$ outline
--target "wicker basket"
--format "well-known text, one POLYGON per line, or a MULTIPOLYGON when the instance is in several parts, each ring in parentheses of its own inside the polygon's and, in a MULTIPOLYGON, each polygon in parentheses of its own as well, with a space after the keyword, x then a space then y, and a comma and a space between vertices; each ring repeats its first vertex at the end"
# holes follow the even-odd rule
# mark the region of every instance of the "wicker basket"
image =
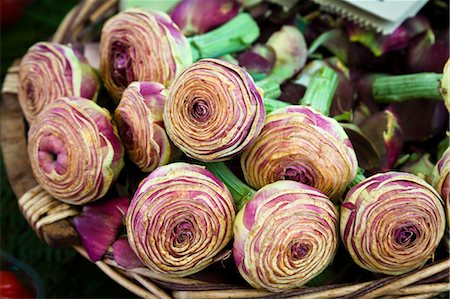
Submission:
MULTIPOLYGON (((251 289, 247 286, 225 283, 224 275, 217 268, 212 267, 200 275, 183 278, 166 278, 145 268, 126 270, 117 265, 108 252, 103 259, 95 263, 106 275, 139 297, 148 298, 249 298, 253 297, 274 298, 289 298, 293 297, 310 298, 333 298, 337 297, 354 298, 373 298, 384 296, 391 298, 430 298, 440 293, 449 291, 449 283, 440 281, 448 281, 450 259, 434 262, 421 269, 399 276, 383 278, 362 283, 329 285, 318 287, 302 288, 277 294, 251 289)), ((15 194, 19 200, 19 206, 23 215, 39 237, 52 247, 72 246, 78 253, 87 258, 85 250, 79 246, 79 237, 69 219, 79 213, 79 209, 56 200, 40 187, 33 176, 26 148, 26 133, 27 127, 17 97, 19 60, 9 68, 2 90, 3 99, 1 113, 1 144, 7 176, 15 194)), ((84 0, 71 10, 60 25, 51 41, 78 44, 91 40, 93 28, 117 12, 118 0, 84 0)), ((232 252, 228 250, 219 256, 217 261, 230 258, 232 252)))

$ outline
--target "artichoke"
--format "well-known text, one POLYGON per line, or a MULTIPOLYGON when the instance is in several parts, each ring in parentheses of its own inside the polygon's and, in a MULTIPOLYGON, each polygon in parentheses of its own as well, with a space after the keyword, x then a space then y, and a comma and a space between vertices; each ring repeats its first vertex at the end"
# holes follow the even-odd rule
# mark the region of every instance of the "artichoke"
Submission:
POLYGON ((164 125, 162 116, 167 93, 163 85, 151 82, 133 82, 125 90, 118 106, 115 111, 115 118, 121 137, 130 159, 133 162, 144 172, 149 172, 160 166, 167 164, 170 160, 171 154, 174 150, 164 129, 164 125))
POLYGON ((168 87, 177 75, 192 63, 192 55, 190 46, 188 41, 168 15, 162 12, 145 10, 138 8, 131 8, 114 16, 107 21, 102 29, 100 43, 100 70, 103 77, 105 86, 116 101, 120 99, 123 91, 132 81, 148 81, 160 83, 168 87))
POLYGON ((253 144, 244 151, 241 157, 241 165, 246 182, 254 188, 258 189, 266 185, 279 180, 293 180, 314 187, 335 201, 342 195, 346 187, 356 175, 357 167, 357 159, 349 139, 343 129, 336 120, 325 116, 308 107, 296 106, 291 106, 278 109, 267 115, 262 131, 253 144))
POLYGON ((31 47, 23 58, 20 65, 19 76, 18 99, 24 115, 29 123, 33 123, 36 119, 37 115, 43 111, 50 102, 60 97, 76 96, 96 100, 98 89, 99 91, 99 82, 95 73, 81 53, 70 47, 55 43, 43 42, 39 42, 31 47))
POLYGON ((169 91, 169 95, 165 104, 163 117, 167 133, 174 144, 189 156, 202 161, 219 161, 227 160, 240 153, 255 139, 262 129, 265 113, 263 101, 252 79, 244 70, 230 63, 216 59, 204 59, 195 63, 185 70, 174 82, 169 91))
POLYGON ((276 60, 273 72, 283 80, 290 78, 302 69, 306 62, 307 56, 308 55, 307 46, 302 33, 294 26, 286 25, 279 31, 272 34, 266 44, 268 46, 274 49, 276 60))
POLYGON ((360 266, 370 271, 392 275, 398 275, 412 270, 422 266, 433 254, 443 235, 445 227, 445 218, 442 200, 437 192, 425 181, 412 174, 396 172, 387 172, 374 175, 364 180, 349 191, 341 207, 340 228, 341 237, 345 246, 355 262, 360 266))
POLYGON ((195 0, 184 0, 179 3, 171 10, 170 15, 171 19, 177 24, 182 32, 187 36, 204 33, 228 21, 237 15, 240 8, 238 3, 234 0, 217 0, 213 1, 195 0))
POLYGON ((39 116, 31 126, 28 132, 28 152, 33 172, 39 184, 55 198, 70 204, 81 205, 99 198, 104 195, 118 176, 124 165, 124 148, 119 138, 116 126, 108 111, 90 100, 78 97, 55 99, 39 116))
POLYGON ((135 194, 129 207, 126 219, 127 233, 131 248, 142 262, 153 271, 171 277, 180 277, 196 273, 211 264, 215 255, 219 253, 232 238, 236 209, 229 191, 211 172, 200 166, 179 162, 159 167, 143 180, 135 194))
POLYGON ((338 214, 332 202, 318 190, 300 183, 291 181, 279 181, 262 187, 235 217, 233 255, 239 271, 246 281, 256 288, 263 288, 273 292, 277 292, 302 286, 325 269, 332 261, 336 253, 338 242, 338 214))

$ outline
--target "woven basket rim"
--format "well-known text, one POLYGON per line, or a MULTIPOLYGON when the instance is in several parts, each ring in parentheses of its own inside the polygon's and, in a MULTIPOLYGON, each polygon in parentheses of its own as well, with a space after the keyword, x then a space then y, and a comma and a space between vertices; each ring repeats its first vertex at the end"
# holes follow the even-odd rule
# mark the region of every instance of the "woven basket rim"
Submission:
MULTIPOLYGON (((202 285, 202 281, 196 280, 189 277, 183 278, 165 278, 144 268, 129 270, 124 269, 106 257, 95 263, 107 276, 137 296, 144 298, 242 298, 259 297, 282 298, 304 296, 308 298, 319 298, 324 297, 331 298, 344 296, 373 298, 383 295, 415 295, 424 298, 432 297, 439 293, 448 291, 449 287, 447 283, 428 283, 422 279, 445 272, 450 268, 450 259, 436 262, 421 269, 396 277, 390 277, 361 283, 336 285, 312 288, 302 288, 278 294, 243 287, 238 289, 231 286, 227 289, 227 285, 223 285, 218 289, 203 281, 203 289, 189 290, 189 288, 181 289, 172 289, 170 295, 163 289, 170 289, 170 286, 182 283, 187 286, 197 283, 202 285), (425 282, 418 285, 410 286, 421 281, 425 282)), ((9 69, 3 85, 2 93, 3 97, 1 112, 1 146, 4 159, 6 172, 14 192, 19 201, 23 215, 35 230, 39 237, 51 245, 51 241, 42 229, 54 222, 64 223, 71 226, 68 219, 76 214, 70 207, 61 207, 62 203, 58 202, 57 213, 36 216, 37 207, 33 206, 34 210, 29 208, 32 204, 29 200, 47 198, 48 194, 40 188, 32 175, 26 149, 26 123, 19 105, 17 97, 19 63, 17 60, 9 69), (17 161, 22 161, 21 167, 17 167, 17 161)), ((105 14, 116 8, 119 0, 83 0, 66 15, 55 33, 52 40, 56 42, 67 40, 68 36, 82 33, 85 22, 97 22, 106 18, 105 14)), ((82 256, 89 260, 85 250, 80 245, 74 245, 73 249, 82 256)), ((55 208, 55 203, 49 199, 48 206, 55 208)), ((70 238, 69 243, 73 244, 74 240, 70 238)))

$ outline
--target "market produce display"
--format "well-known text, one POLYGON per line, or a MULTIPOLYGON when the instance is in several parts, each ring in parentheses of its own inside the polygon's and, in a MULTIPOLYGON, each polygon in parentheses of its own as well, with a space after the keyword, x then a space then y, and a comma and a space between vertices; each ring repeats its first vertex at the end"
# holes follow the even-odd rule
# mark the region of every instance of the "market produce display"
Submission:
MULTIPOLYGON (((31 47, 21 62, 19 70, 18 100, 29 127, 27 134, 27 150, 33 174, 39 185, 58 201, 78 207, 80 215, 65 219, 75 230, 84 249, 77 248, 106 272, 107 265, 121 272, 115 279, 130 287, 123 277, 141 284, 153 294, 163 297, 167 289, 177 298, 191 297, 189 291, 210 292, 200 295, 249 297, 266 295, 295 296, 313 286, 324 286, 322 297, 358 296, 370 293, 396 296, 400 289, 437 273, 428 283, 444 283, 447 278, 433 260, 448 262, 446 248, 450 219, 450 177, 448 63, 448 24, 432 18, 437 5, 408 19, 391 34, 385 36, 326 11, 306 0, 290 4, 276 1, 182 0, 165 11, 158 11, 149 3, 115 12, 88 29, 97 30, 98 52, 82 45, 84 38, 72 43, 41 42, 31 47), (99 57, 99 70, 94 70, 83 55, 89 50, 89 57, 99 57), (413 56, 430 54, 437 53, 433 64, 413 56), (423 272, 401 284, 405 276, 423 272), (232 289, 243 289, 250 292, 231 294, 232 289), (399 283, 398 287, 385 287, 390 283, 399 283), (351 283, 355 289, 344 289, 351 283)), ((448 286, 440 285, 430 295, 450 291, 448 286)), ((138 296, 145 296, 141 289, 132 288, 138 296)))

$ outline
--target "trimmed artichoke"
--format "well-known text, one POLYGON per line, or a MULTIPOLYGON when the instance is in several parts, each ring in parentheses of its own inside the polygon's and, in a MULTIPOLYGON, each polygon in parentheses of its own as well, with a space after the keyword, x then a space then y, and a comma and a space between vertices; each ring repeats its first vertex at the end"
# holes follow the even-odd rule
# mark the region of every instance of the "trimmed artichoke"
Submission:
POLYGON ((115 118, 121 137, 130 159, 134 163, 144 172, 149 172, 153 170, 157 167, 169 163, 172 151, 171 144, 165 130, 162 116, 167 93, 163 85, 152 82, 133 82, 125 89, 120 102, 115 111, 115 118))
POLYGON ((258 189, 270 183, 280 180, 293 180, 314 187, 335 201, 342 195, 346 187, 356 175, 357 167, 357 159, 349 139, 343 129, 336 120, 325 116, 308 107, 296 106, 290 106, 285 108, 278 109, 267 115, 263 129, 253 144, 244 151, 241 157, 241 165, 246 182, 254 188, 258 189))
POLYGON ((228 21, 237 15, 240 8, 238 3, 234 0, 217 0, 213 1, 195 0, 183 0, 171 10, 170 15, 171 19, 177 24, 182 32, 187 36, 204 33, 228 21))
POLYGON ((338 214, 332 202, 318 190, 300 183, 291 181, 279 181, 262 187, 237 215, 234 230, 235 240, 233 246, 234 258, 239 271, 246 281, 256 288, 262 288, 274 292, 280 292, 284 290, 302 286, 325 269, 332 261, 336 253, 338 242, 338 214))
POLYGON ((33 172, 39 184, 55 198, 70 204, 81 205, 99 198, 104 195, 118 176, 124 165, 123 157, 124 153, 124 148, 119 138, 116 126, 107 110, 99 106, 90 100, 78 97, 56 99, 39 116, 28 131, 28 152, 33 172))
POLYGON ((142 181, 130 204, 126 220, 127 233, 131 248, 142 262, 153 271, 171 277, 180 277, 196 273, 211 264, 215 255, 219 253, 230 240, 233 234, 233 223, 235 219, 236 209, 229 191, 211 172, 200 166, 180 162, 166 165, 158 168, 142 181))
POLYGON ((171 87, 165 104, 163 117, 167 133, 174 144, 189 156, 202 161, 221 161, 230 159, 244 150, 256 137, 261 131, 265 115, 263 100, 251 77, 242 69, 230 63, 216 59, 204 59, 195 63, 185 70, 175 81, 171 87))
POLYGON ((396 172, 388 172, 375 175, 366 179, 351 189, 341 207, 340 228, 341 237, 345 246, 355 262, 360 266, 370 271, 392 275, 398 275, 412 270, 422 266, 433 254, 443 235, 445 227, 445 218, 442 200, 437 192, 425 181, 412 174, 396 172))
POLYGON ((106 22, 102 30, 100 44, 100 70, 103 77, 105 86, 116 101, 120 99, 123 91, 132 81, 146 81, 157 82, 168 87, 179 73, 192 63, 192 52, 188 41, 168 15, 162 12, 145 10, 138 8, 131 8, 112 17, 106 22))
POLYGON ((38 115, 54 100, 60 97, 75 96, 96 100, 99 87, 99 81, 94 71, 88 63, 85 57, 73 48, 55 43, 43 42, 39 42, 31 47, 23 58, 20 65, 19 76, 18 99, 24 115, 29 123, 33 123, 38 115))

